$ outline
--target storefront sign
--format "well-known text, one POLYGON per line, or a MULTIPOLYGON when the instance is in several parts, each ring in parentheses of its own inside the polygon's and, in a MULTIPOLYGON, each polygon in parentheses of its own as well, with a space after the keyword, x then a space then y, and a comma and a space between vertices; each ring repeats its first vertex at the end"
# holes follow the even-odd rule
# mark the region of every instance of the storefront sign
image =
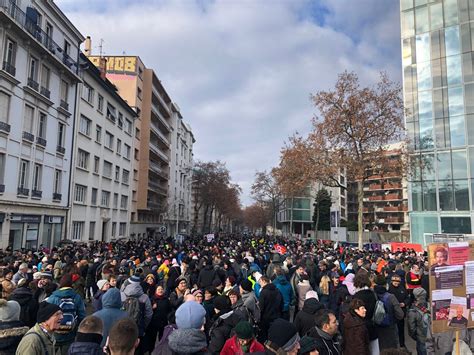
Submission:
POLYGON ((41 223, 41 215, 28 215, 12 214, 11 217, 11 222, 34 223, 41 223))

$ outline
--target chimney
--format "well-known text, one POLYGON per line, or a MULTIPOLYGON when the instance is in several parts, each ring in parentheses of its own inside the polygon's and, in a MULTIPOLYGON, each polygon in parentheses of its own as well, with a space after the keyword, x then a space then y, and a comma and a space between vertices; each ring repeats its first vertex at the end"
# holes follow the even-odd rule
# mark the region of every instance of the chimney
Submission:
POLYGON ((87 56, 90 56, 92 54, 91 51, 91 37, 89 36, 87 36, 85 42, 84 54, 87 56))
POLYGON ((100 77, 104 80, 106 79, 106 75, 107 59, 104 57, 100 57, 99 60, 99 65, 100 77))

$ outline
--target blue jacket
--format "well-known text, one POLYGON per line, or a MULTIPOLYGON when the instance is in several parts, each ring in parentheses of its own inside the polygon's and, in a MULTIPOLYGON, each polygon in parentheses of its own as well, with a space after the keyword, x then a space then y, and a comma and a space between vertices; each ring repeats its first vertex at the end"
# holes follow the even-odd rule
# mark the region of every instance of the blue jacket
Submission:
POLYGON ((75 336, 77 331, 77 327, 80 323, 86 316, 85 306, 84 302, 79 294, 74 291, 71 287, 64 287, 55 291, 47 298, 47 302, 60 306, 62 298, 70 298, 73 300, 75 307, 77 319, 76 320, 76 329, 67 334, 55 334, 55 336, 57 343, 66 343, 74 341, 75 336))
POLYGON ((127 311, 121 310, 122 303, 119 289, 113 288, 109 288, 102 297, 102 309, 94 313, 93 315, 99 318, 103 321, 103 339, 101 344, 102 348, 104 346, 110 330, 115 323, 119 320, 128 317, 127 311))
POLYGON ((291 285, 288 281, 284 275, 279 275, 273 282, 274 286, 275 285, 282 295, 283 299, 283 310, 284 312, 288 311, 293 299, 293 291, 291 285))

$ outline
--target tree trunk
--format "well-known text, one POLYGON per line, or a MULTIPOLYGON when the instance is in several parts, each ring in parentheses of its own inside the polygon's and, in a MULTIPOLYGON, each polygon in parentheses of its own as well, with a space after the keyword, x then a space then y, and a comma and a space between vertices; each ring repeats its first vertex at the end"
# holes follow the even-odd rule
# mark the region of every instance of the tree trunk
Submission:
POLYGON ((358 181, 357 189, 358 205, 358 248, 361 249, 363 248, 363 196, 364 198, 363 191, 363 181, 361 180, 362 181, 358 181))
POLYGON ((290 216, 290 235, 292 238, 293 234, 293 205, 294 201, 293 197, 291 197, 291 201, 290 216))
POLYGON ((316 223, 315 230, 315 237, 317 241, 319 226, 319 222, 320 216, 319 205, 320 204, 316 203, 316 221, 315 225, 316 223))
POLYGON ((206 205, 206 207, 204 211, 203 220, 203 222, 201 232, 203 235, 206 232, 207 222, 208 215, 209 205, 206 205))

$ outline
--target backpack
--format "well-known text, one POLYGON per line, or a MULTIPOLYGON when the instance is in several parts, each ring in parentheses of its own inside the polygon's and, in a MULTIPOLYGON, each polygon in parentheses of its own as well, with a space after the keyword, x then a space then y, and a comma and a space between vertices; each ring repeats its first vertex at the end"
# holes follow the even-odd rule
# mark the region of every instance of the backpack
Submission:
POLYGON ((413 309, 421 315, 422 320, 421 325, 423 334, 426 336, 427 334, 428 328, 430 327, 431 321, 431 315, 429 312, 425 312, 423 311, 419 308, 415 306, 415 307, 410 310, 414 310, 413 309))
POLYGON ((393 317, 392 315, 393 311, 388 299, 390 294, 387 292, 382 295, 381 299, 376 295, 377 298, 374 312, 372 320, 375 324, 381 327, 387 327, 393 324, 393 317))
POLYGON ((59 306, 63 314, 63 318, 61 324, 59 328, 56 332, 59 334, 67 334, 75 330, 77 321, 77 317, 76 306, 73 298, 69 297, 64 297, 60 299, 59 306))
POLYGON ((139 336, 144 335, 145 327, 145 321, 144 317, 145 313, 145 303, 141 303, 138 297, 132 296, 128 296, 126 300, 122 302, 122 310, 126 311, 131 319, 134 320, 138 327, 139 331, 139 336))
POLYGON ((172 355, 173 353, 168 344, 169 341, 168 338, 172 332, 176 329, 177 329, 175 325, 172 324, 170 325, 165 326, 161 339, 157 338, 156 342, 155 347, 151 355, 172 355))

